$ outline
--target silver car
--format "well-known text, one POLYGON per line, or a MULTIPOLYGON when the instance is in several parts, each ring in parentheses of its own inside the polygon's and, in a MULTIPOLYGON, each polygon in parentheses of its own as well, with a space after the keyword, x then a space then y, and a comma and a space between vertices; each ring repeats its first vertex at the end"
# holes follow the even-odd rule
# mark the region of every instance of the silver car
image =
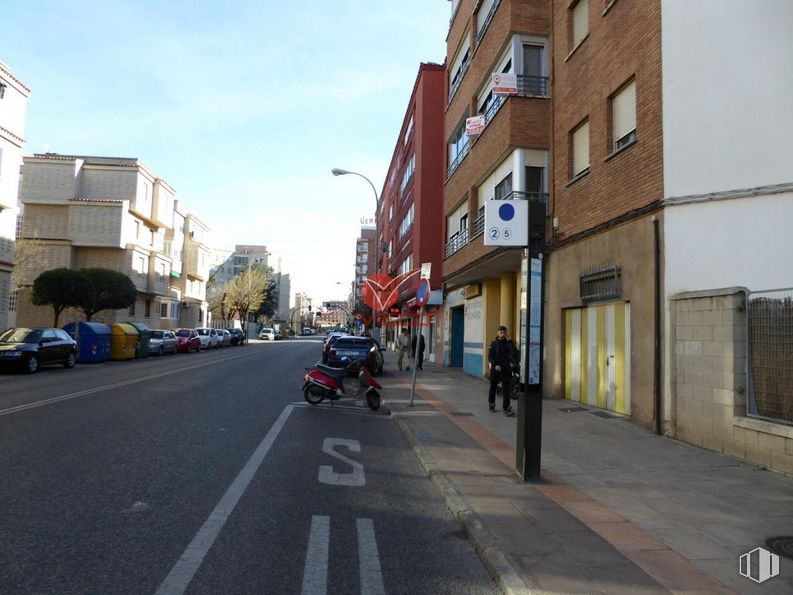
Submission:
POLYGON ((152 330, 151 333, 149 345, 149 354, 162 355, 166 353, 173 354, 177 353, 177 340, 174 332, 169 330, 152 330))
POLYGON ((224 329, 216 329, 218 340, 218 347, 227 347, 231 346, 231 334, 228 330, 224 329))

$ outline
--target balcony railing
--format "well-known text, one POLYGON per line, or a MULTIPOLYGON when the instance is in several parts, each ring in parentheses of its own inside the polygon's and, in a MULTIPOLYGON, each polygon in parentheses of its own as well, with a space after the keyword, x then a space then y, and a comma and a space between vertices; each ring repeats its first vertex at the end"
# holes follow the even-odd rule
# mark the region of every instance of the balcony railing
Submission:
POLYGON ((467 70, 470 63, 470 59, 462 64, 458 75, 451 85, 449 91, 447 100, 447 104, 451 102, 456 93, 459 88, 467 70))
POLYGON ((445 258, 447 258, 454 253, 459 250, 467 244, 469 240, 468 237, 468 230, 466 229, 461 231, 454 235, 446 245, 445 250, 445 258))
POLYGON ((462 161, 467 155, 469 151, 470 142, 467 142, 461 149, 457 156, 452 160, 447 169, 447 178, 451 176, 453 172, 457 169, 462 161))
POLYGON ((548 77, 529 75, 517 75, 517 83, 518 95, 525 96, 547 96, 548 81, 548 77))
POLYGON ((483 213, 477 217, 474 222, 473 228, 473 232, 471 238, 473 239, 484 233, 484 213, 483 213))
POLYGON ((478 46, 486 31, 489 26, 500 3, 500 0, 495 0, 482 23, 477 32, 475 43, 478 46))

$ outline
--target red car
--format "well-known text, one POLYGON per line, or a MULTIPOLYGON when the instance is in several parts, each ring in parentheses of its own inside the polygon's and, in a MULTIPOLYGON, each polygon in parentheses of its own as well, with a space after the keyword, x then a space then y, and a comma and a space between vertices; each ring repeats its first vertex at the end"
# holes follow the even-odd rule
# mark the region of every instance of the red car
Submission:
POLYGON ((199 352, 201 349, 201 344, 199 336, 195 329, 177 329, 175 333, 177 340, 177 352, 188 353, 192 351, 199 352))

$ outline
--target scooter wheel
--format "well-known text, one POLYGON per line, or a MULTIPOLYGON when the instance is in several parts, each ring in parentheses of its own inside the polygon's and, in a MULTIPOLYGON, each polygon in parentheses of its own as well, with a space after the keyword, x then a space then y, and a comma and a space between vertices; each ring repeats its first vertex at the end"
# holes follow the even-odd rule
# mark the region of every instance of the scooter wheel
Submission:
POLYGON ((376 411, 379 409, 381 402, 380 394, 373 390, 366 394, 366 402, 368 406, 371 410, 376 411))
POLYGON ((324 389, 316 385, 311 385, 307 386, 304 390, 304 397, 307 402, 312 405, 317 405, 321 403, 324 398, 324 389))

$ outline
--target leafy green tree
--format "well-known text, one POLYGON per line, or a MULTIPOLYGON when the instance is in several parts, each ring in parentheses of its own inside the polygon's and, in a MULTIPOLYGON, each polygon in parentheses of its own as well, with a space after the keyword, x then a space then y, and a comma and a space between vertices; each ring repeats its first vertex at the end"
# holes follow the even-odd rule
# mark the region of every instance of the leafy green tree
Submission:
POLYGON ((82 271, 66 268, 58 268, 42 272, 33 282, 32 301, 33 305, 51 305, 54 313, 53 326, 58 327, 60 314, 68 307, 80 308, 82 304, 92 299, 94 289, 89 279, 82 271))
POLYGON ((255 312, 256 317, 272 317, 276 312, 278 308, 279 296, 278 285, 275 279, 272 278, 265 292, 264 298, 261 304, 255 312))
POLYGON ((93 288, 93 293, 90 299, 86 300, 77 306, 86 315, 86 320, 90 321, 95 314, 106 309, 116 310, 130 307, 137 300, 137 290, 134 284, 126 274, 114 270, 102 268, 86 268, 80 270, 90 282, 93 288))

